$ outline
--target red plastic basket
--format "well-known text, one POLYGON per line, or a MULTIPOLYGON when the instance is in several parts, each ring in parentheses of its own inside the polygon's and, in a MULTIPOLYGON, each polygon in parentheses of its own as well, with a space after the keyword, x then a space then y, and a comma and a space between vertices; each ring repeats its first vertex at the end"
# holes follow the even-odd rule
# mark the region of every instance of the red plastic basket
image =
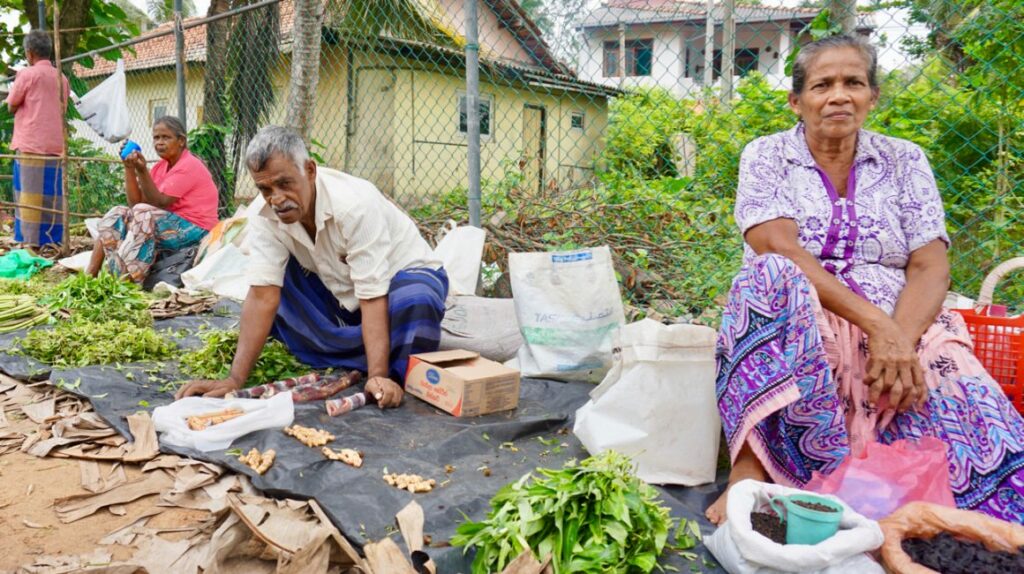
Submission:
MULTIPOLYGON (((975 346, 974 353, 988 372, 1001 386, 1018 411, 1024 414, 1024 317, 994 317, 975 310, 958 309, 957 311, 963 316, 975 346)), ((1005 274, 1024 267, 1024 256, 1003 263, 990 273, 983 283, 977 304, 979 309, 986 310, 991 305, 995 287, 1005 274)))

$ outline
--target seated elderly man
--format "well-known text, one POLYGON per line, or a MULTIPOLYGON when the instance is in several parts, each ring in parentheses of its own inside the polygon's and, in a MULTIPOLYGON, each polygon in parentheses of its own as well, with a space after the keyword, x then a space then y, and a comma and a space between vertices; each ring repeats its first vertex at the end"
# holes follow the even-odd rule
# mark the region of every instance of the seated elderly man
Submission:
POLYGON ((382 408, 399 406, 403 395, 402 382, 410 354, 437 350, 448 287, 447 275, 410 218, 366 181, 338 171, 320 167, 310 158, 302 138, 287 128, 272 126, 262 129, 247 147, 246 164, 266 205, 250 222, 251 248, 250 288, 242 309, 239 342, 228 379, 213 381, 192 381, 179 390, 177 398, 194 395, 221 396, 243 386, 269 335, 281 340, 298 359, 314 367, 356 369, 368 374, 366 388, 382 408))

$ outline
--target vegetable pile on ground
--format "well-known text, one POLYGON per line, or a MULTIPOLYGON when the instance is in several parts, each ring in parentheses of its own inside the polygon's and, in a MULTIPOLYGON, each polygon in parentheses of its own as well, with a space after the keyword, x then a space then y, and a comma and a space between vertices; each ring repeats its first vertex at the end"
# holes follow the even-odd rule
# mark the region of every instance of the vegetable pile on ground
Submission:
MULTIPOLYGON (((201 336, 204 342, 204 347, 185 354, 181 360, 183 368, 190 376, 201 379, 220 379, 228 376, 238 341, 239 333, 235 331, 211 330, 201 336)), ((285 379, 306 373, 313 370, 296 359, 280 341, 269 340, 263 349, 246 382, 247 386, 285 379)))
POLYGON ((29 295, 0 295, 0 334, 26 328, 46 322, 50 319, 49 309, 35 305, 35 298, 29 295))
POLYGON ((72 319, 97 322, 116 320, 142 325, 152 325, 152 318, 148 311, 148 304, 145 294, 136 284, 121 280, 106 272, 102 272, 95 278, 83 273, 75 274, 55 286, 50 292, 40 299, 40 303, 54 310, 64 310, 71 314, 72 319))
POLYGON ((988 551, 981 543, 960 540, 947 533, 943 533, 929 540, 915 538, 902 540, 902 547, 915 563, 945 574, 1000 574, 1012 572, 1024 572, 1024 552, 1013 553, 988 551))
MULTIPOLYGON (((484 521, 461 523, 451 542, 456 546, 476 547, 472 573, 499 572, 528 547, 540 561, 550 555, 554 573, 586 572, 648 573, 656 567, 658 558, 666 547, 673 521, 667 508, 658 503, 656 490, 636 477, 629 459, 610 451, 577 463, 573 460, 560 470, 538 469, 541 479, 529 474, 500 490, 491 501, 492 510, 484 521)), ((680 535, 685 525, 676 534, 677 542, 685 538, 687 545, 670 547, 679 551, 693 546, 699 536, 695 523, 688 523, 689 532, 680 535)))
POLYGON ((42 362, 61 367, 78 367, 90 365, 121 363, 168 359, 178 350, 175 344, 157 333, 151 327, 141 327, 134 323, 123 321, 90 322, 81 320, 73 320, 59 323, 54 329, 34 329, 16 343, 21 352, 42 362))

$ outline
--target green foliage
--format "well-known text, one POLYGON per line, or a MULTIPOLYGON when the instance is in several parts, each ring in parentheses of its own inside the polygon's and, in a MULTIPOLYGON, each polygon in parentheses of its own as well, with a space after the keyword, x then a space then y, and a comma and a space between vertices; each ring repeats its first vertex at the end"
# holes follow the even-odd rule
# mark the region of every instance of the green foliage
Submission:
MULTIPOLYGON (((238 345, 239 332, 235 331, 213 330, 202 335, 204 347, 187 353, 180 360, 186 372, 191 376, 203 379, 220 379, 228 376, 233 358, 238 345)), ((249 376, 245 386, 251 386, 280 380, 308 373, 313 370, 296 359, 280 341, 268 340, 249 376)))
POLYGON ((115 320, 98 322, 74 320, 58 323, 54 329, 36 329, 29 331, 25 337, 15 343, 19 352, 42 362, 59 367, 73 367, 170 359, 177 351, 176 346, 170 341, 156 333, 151 327, 140 326, 132 322, 115 320))
POLYGON ((54 310, 64 310, 70 312, 73 319, 92 322, 123 321, 138 325, 151 325, 152 320, 144 294, 136 284, 121 280, 104 271, 94 278, 84 273, 79 273, 67 278, 41 299, 40 303, 54 310))
POLYGON ((231 134, 231 127, 207 123, 190 130, 188 134, 188 147, 191 152, 202 160, 212 171, 218 166, 224 166, 220 177, 214 177, 221 192, 219 198, 221 203, 219 212, 223 214, 232 212, 232 206, 224 204, 233 200, 233 194, 229 192, 235 188, 235 174, 232 162, 226 161, 226 149, 225 142, 231 134))
MULTIPOLYGON (((71 161, 67 165, 68 197, 70 210, 81 213, 104 213, 112 207, 126 204, 124 166, 120 163, 93 161, 71 161)), ((85 138, 70 137, 68 141, 69 156, 80 157, 112 159, 110 155, 85 138)))
MULTIPOLYGON (((814 41, 842 33, 842 27, 840 23, 831 21, 830 11, 826 8, 824 8, 799 32, 798 37, 808 35, 814 41)), ((786 59, 784 72, 787 76, 791 76, 793 67, 800 50, 801 45, 798 43, 794 43, 786 59)))
POLYGON ((609 107, 609 123, 606 137, 607 143, 604 159, 610 171, 620 172, 636 177, 647 178, 677 175, 676 167, 672 161, 674 145, 672 139, 684 124, 685 118, 691 111, 690 106, 674 97, 662 88, 638 90, 612 100, 609 107))
POLYGON ((451 541, 454 546, 476 547, 472 570, 474 574, 500 571, 527 548, 540 560, 551 554, 555 574, 603 572, 639 573, 651 572, 657 565, 657 559, 668 546, 668 537, 674 523, 667 508, 658 503, 656 490, 635 477, 630 460, 611 451, 588 458, 580 463, 570 462, 561 470, 538 469, 539 478, 531 474, 502 488, 491 500, 491 511, 484 521, 462 523, 451 541))

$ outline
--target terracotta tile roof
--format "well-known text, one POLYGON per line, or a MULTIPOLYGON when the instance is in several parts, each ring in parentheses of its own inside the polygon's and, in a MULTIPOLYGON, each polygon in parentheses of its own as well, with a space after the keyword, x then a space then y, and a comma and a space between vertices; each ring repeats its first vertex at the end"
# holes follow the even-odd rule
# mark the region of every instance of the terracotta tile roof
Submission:
MULTIPOLYGON (((168 33, 172 28, 172 22, 167 22, 139 36, 139 42, 133 45, 134 55, 130 49, 122 50, 126 71, 128 72, 175 66, 175 37, 173 33, 168 33)), ((184 49, 186 62, 206 62, 206 24, 201 24, 184 30, 184 49)), ((282 48, 291 43, 291 32, 294 20, 294 3, 286 1, 279 3, 280 9, 279 23, 280 27, 282 48)), ((116 62, 96 57, 94 68, 83 68, 78 62, 74 66, 75 74, 82 78, 102 77, 114 73, 116 62)), ((184 27, 203 18, 199 16, 183 20, 184 27)))
MULTIPOLYGON (((541 68, 558 75, 572 74, 570 68, 557 60, 550 48, 543 39, 541 31, 514 0, 484 0, 487 4, 541 68)), ((172 28, 172 23, 168 22, 140 36, 141 41, 133 46, 135 53, 123 49, 126 72, 175 66, 175 39, 173 33, 168 33, 172 28)), ((202 24, 185 30, 185 62, 204 62, 206 57, 206 25, 202 24)), ((280 28, 282 49, 286 50, 291 41, 291 33, 294 21, 294 2, 283 0, 280 4, 280 28)), ((75 74, 82 78, 102 77, 111 74, 115 68, 115 62, 96 58, 94 67, 90 69, 75 63, 75 74)), ((202 18, 195 17, 184 20, 185 26, 202 18)))

